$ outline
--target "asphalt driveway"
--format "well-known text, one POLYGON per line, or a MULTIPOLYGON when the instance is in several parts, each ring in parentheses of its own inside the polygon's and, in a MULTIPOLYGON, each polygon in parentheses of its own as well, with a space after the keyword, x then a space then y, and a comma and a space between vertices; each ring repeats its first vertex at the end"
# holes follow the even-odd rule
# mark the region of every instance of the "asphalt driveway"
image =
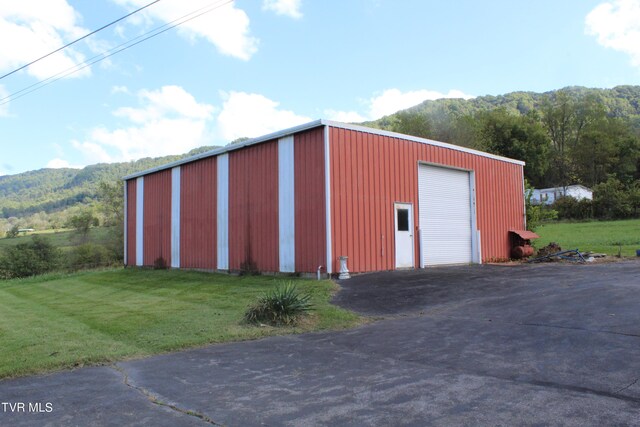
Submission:
POLYGON ((257 341, 220 345, 118 364, 0 382, 0 400, 4 403, 50 403, 52 411, 14 413, 0 406, 0 425, 298 425, 475 425, 640 425, 640 263, 634 262, 594 265, 471 266, 363 275, 341 283, 342 291, 334 298, 336 303, 379 319, 371 324, 348 331, 270 338, 257 341))

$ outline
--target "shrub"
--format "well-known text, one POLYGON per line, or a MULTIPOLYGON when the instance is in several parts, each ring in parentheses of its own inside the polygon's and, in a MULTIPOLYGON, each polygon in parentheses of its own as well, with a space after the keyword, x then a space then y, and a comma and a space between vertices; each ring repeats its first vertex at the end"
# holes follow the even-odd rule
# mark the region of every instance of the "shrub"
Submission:
POLYGON ((291 282, 287 282, 259 298, 258 302, 247 309, 244 316, 245 321, 252 324, 259 324, 263 323, 275 326, 290 325, 295 325, 301 316, 305 315, 314 307, 310 301, 311 297, 308 293, 299 293, 295 285, 291 282))
POLYGON ((535 205, 532 203, 533 189, 525 179, 525 184, 526 188, 525 193, 525 209, 527 230, 533 231, 543 223, 543 222, 557 219, 558 212, 544 205, 535 205))
POLYGON ((34 235, 31 242, 24 243, 20 243, 14 246, 6 248, 0 259, 0 269, 1 275, 8 278, 23 277, 42 274, 59 268, 60 251, 50 243, 47 239, 34 235))
POLYGON ((91 268, 106 265, 114 261, 112 257, 107 249, 99 245, 88 243, 74 247, 70 254, 69 263, 69 268, 74 269, 91 268))
POLYGON ((578 200, 570 196, 560 197, 554 202, 553 207, 558 213, 558 219, 579 220, 588 219, 592 217, 593 205, 591 200, 587 199, 578 200))
POLYGON ((14 225, 13 227, 6 232, 6 237, 9 238, 14 238, 18 236, 19 232, 19 227, 18 225, 14 225))

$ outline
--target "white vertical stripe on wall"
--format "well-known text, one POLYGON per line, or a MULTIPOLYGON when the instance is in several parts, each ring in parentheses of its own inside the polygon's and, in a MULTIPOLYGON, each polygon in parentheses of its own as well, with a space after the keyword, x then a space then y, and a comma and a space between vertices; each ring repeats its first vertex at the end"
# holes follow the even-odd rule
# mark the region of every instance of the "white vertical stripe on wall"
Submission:
POLYGON ((279 229, 279 272, 295 272, 295 200, 294 185, 295 181, 294 160, 294 135, 278 139, 278 207, 279 229))
POLYGON ((171 203, 171 268, 180 268, 180 210, 181 184, 180 179, 181 175, 181 171, 180 166, 172 168, 171 203))
POLYGON ((143 250, 144 244, 143 240, 144 214, 144 177, 138 177, 136 180, 136 247, 136 266, 143 266, 143 250))
POLYGON ((325 167, 325 198, 326 220, 326 242, 327 262, 326 269, 329 276, 332 272, 333 261, 332 254, 332 240, 331 217, 331 196, 330 157, 329 130, 329 126, 324 126, 324 145, 325 167))
POLYGON ((128 193, 127 189, 128 185, 126 180, 124 180, 124 228, 123 232, 124 240, 124 265, 127 265, 128 255, 127 245, 128 241, 128 219, 129 221, 128 214, 128 193))
POLYGON ((229 154, 222 154, 217 157, 217 268, 220 270, 229 270, 229 234, 228 230, 229 224, 229 154))

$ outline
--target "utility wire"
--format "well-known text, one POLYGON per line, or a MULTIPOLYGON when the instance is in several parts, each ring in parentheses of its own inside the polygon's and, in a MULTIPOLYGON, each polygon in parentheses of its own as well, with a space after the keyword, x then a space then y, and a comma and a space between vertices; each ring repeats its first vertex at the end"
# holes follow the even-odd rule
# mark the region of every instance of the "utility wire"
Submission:
POLYGON ((143 10, 156 3, 161 0, 156 0, 124 16, 101 27, 59 48, 26 64, 10 72, 0 76, 0 80, 1 80, 25 68, 60 51, 88 37, 113 25, 129 17, 134 14, 143 10))
POLYGON ((13 100, 18 99, 72 74, 121 52, 183 24, 221 7, 234 1, 235 0, 227 0, 221 3, 208 5, 145 33, 98 55, 95 56, 82 63, 62 71, 46 79, 26 87, 3 98, 0 98, 0 106, 8 103, 13 100))

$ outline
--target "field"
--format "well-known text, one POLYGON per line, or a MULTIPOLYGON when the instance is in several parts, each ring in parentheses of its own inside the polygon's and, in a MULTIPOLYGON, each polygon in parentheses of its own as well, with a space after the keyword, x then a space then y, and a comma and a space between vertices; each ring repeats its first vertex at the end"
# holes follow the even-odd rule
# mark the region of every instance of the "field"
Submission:
POLYGON ((640 249, 640 219, 632 220, 577 222, 574 223, 562 222, 545 224, 537 229, 536 232, 541 238, 534 241, 537 249, 555 241, 564 249, 578 249, 583 252, 589 251, 611 255, 617 255, 620 247, 622 256, 631 257, 636 257, 636 250, 640 249))
POLYGON ((50 275, 27 279, 0 282, 0 378, 93 364, 101 364, 212 343, 252 339, 272 335, 351 327, 363 321, 356 315, 331 305, 329 301, 337 286, 331 281, 295 280, 299 290, 311 293, 315 311, 297 327, 279 328, 250 326, 241 322, 245 309, 267 290, 271 289, 284 279, 264 276, 250 276, 240 277, 200 272, 130 269, 114 269, 63 275, 50 275))
MULTIPOLYGON (((5 247, 12 246, 23 242, 27 242, 31 240, 31 236, 36 234, 46 238, 55 246, 64 251, 68 250, 74 245, 73 240, 74 231, 68 230, 46 230, 19 236, 14 238, 0 238, 0 250, 5 247)), ((108 239, 109 228, 105 227, 98 227, 89 229, 88 240, 89 242, 97 244, 104 244, 108 239)))

